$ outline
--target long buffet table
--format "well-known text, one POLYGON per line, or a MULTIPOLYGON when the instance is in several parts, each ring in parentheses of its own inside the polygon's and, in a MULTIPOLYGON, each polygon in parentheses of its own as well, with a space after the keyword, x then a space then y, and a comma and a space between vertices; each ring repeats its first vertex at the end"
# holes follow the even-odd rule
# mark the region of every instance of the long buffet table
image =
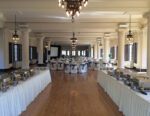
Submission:
POLYGON ((118 105, 119 109, 119 111, 122 111, 125 116, 150 116, 150 93, 147 94, 149 95, 144 95, 138 92, 136 92, 132 90, 122 82, 117 80, 111 76, 107 75, 107 72, 105 71, 99 71, 98 74, 98 83, 100 84, 115 103, 116 104, 118 105))
POLYGON ((51 81, 51 77, 50 72, 49 70, 44 70, 46 71, 41 71, 36 75, 25 81, 19 82, 19 83, 16 87, 12 87, 8 89, 8 91, 4 93, 0 92, 0 116, 17 116, 21 114, 21 112, 26 110, 26 108, 38 95, 51 81))

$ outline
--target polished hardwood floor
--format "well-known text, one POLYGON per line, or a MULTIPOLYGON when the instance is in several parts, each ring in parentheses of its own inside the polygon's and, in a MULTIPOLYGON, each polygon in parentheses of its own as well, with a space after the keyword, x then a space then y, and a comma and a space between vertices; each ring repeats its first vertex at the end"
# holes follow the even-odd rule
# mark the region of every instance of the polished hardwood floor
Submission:
POLYGON ((51 71, 52 81, 52 82, 28 107, 26 111, 21 114, 21 116, 123 116, 123 114, 122 113, 118 111, 118 108, 100 86, 98 85, 97 80, 97 71, 95 71, 89 70, 87 73, 83 74, 65 74, 64 71, 51 71))

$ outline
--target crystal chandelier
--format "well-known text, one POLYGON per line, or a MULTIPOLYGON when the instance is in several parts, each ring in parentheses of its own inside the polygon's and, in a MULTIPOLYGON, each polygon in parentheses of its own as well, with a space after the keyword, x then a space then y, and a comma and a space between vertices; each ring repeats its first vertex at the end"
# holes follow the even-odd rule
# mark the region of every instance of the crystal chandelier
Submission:
POLYGON ((16 44, 20 39, 18 33, 17 35, 16 23, 16 14, 15 17, 15 30, 14 28, 15 32, 13 35, 12 39, 16 44))
POLYGON ((128 43, 132 44, 134 39, 131 31, 131 15, 130 15, 129 28, 129 32, 127 36, 127 39, 128 43))
POLYGON ((72 49, 75 50, 76 46, 77 42, 76 44, 77 40, 77 38, 75 38, 75 33, 73 31, 73 38, 70 39, 72 43, 72 49))
POLYGON ((80 15, 80 11, 84 5, 84 7, 86 7, 88 3, 88 0, 59 0, 58 3, 59 7, 65 8, 66 5, 66 12, 67 16, 69 16, 74 17, 75 15, 79 16, 80 15))

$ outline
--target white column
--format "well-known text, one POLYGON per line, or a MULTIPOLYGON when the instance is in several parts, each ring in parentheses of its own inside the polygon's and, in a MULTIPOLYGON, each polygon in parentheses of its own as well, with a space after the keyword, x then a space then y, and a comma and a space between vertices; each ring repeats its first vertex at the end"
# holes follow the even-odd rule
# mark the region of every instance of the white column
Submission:
POLYGON ((104 38, 104 62, 108 63, 109 62, 109 58, 110 48, 110 44, 109 46, 110 43, 109 38, 104 38))
POLYGON ((29 69, 29 33, 31 30, 27 28, 23 28, 21 29, 22 39, 22 69, 29 69))
POLYGON ((137 68, 140 69, 142 68, 142 44, 143 40, 142 42, 143 38, 143 35, 141 30, 143 30, 141 29, 139 30, 138 30, 136 34, 137 34, 138 42, 138 48, 137 53, 138 51, 137 56, 137 68))
POLYGON ((125 44, 125 31, 121 30, 119 30, 118 35, 118 68, 124 68, 124 58, 125 44))
POLYGON ((150 12, 147 18, 148 20, 147 34, 147 73, 150 77, 150 12))
POLYGON ((94 45, 94 58, 97 59, 97 41, 94 45))
POLYGON ((37 38, 38 40, 38 64, 43 64, 43 41, 45 37, 41 36, 43 37, 39 37, 37 38))

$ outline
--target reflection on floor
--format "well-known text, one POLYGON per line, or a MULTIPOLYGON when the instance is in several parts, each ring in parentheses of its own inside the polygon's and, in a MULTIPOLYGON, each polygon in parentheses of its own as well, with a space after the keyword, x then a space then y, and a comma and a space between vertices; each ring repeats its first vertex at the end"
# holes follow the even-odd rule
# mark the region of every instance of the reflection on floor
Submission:
POLYGON ((96 81, 97 77, 97 71, 93 71, 89 70, 87 73, 83 74, 65 74, 64 71, 51 71, 52 79, 52 84, 47 87, 34 101, 27 109, 27 111, 23 112, 21 116, 123 116, 123 114, 119 112, 117 107, 103 90, 97 83, 96 81))

